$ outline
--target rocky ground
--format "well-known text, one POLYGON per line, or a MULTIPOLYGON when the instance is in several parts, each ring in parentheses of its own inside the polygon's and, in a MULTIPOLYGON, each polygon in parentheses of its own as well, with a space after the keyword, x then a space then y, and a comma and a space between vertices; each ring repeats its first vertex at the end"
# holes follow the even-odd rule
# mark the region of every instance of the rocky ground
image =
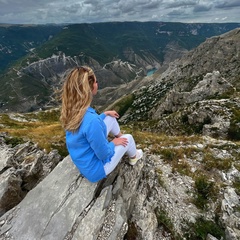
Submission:
POLYGON ((92 184, 83 179, 72 164, 68 157, 56 166, 52 172, 52 167, 61 159, 52 153, 43 157, 43 153, 27 143, 16 145, 13 149, 2 141, 1 148, 1 192, 1 211, 3 215, 0 220, 1 228, 1 239, 41 239, 150 239, 154 240, 161 239, 165 240, 180 239, 224 239, 231 240, 240 239, 240 194, 239 147, 238 143, 206 137, 202 137, 196 142, 174 142, 167 147, 159 141, 159 153, 152 154, 151 146, 145 148, 144 158, 134 167, 127 164, 127 159, 123 159, 122 164, 105 180, 96 184, 92 184), (40 179, 36 181, 33 187, 23 199, 19 199, 11 209, 4 209, 4 200, 10 202, 12 194, 6 191, 13 191, 13 187, 26 186, 26 177, 20 180, 21 172, 28 172, 28 177, 35 170, 40 169, 40 179), (215 157, 216 161, 209 157, 207 161, 205 151, 215 157), (10 159, 18 159, 14 164, 10 165, 10 159), (37 159, 42 163, 42 167, 37 167, 37 159), (31 230, 25 231, 26 224, 30 226, 31 230), (33 151, 35 161, 26 162, 33 157, 33 151), (178 153, 184 148, 184 154, 178 153), (48 169, 44 175, 42 169, 48 169), (38 223, 38 227, 34 226, 38 223))

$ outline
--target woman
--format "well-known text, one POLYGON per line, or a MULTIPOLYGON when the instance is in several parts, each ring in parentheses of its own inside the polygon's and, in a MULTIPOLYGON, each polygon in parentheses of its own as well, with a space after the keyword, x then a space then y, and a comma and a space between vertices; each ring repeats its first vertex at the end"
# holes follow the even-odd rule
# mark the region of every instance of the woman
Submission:
POLYGON ((62 98, 61 121, 66 133, 66 145, 72 160, 83 176, 92 182, 96 182, 104 178, 113 171, 125 153, 129 156, 129 164, 134 165, 144 155, 141 149, 137 149, 132 135, 128 134, 122 134, 118 123, 116 119, 120 115, 115 111, 106 111, 99 116, 94 109, 90 107, 92 101, 92 97, 97 94, 98 84, 95 74, 91 68, 84 66, 73 69, 67 76, 62 89, 62 98), (112 141, 108 141, 107 137, 110 132, 116 137, 112 141))

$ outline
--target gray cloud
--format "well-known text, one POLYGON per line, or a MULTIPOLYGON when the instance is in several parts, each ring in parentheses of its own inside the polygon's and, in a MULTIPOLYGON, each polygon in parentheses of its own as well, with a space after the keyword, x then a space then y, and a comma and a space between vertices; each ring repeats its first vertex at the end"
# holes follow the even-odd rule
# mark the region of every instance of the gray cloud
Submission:
POLYGON ((198 4, 199 0, 186 0, 178 1, 176 0, 172 2, 169 2, 167 8, 174 8, 183 7, 196 6, 194 5, 198 4))
POLYGON ((82 8, 80 4, 74 4, 70 6, 62 6, 64 7, 60 8, 60 12, 64 12, 68 14, 74 14, 78 12, 80 8, 81 9, 82 8))
POLYGON ((226 9, 236 7, 240 7, 240 0, 231 0, 229 1, 219 1, 215 7, 217 8, 221 8, 226 9))
POLYGON ((205 12, 211 10, 212 6, 213 5, 197 5, 195 6, 194 7, 193 12, 205 12))
POLYGON ((95 22, 118 21, 162 21, 197 22, 240 22, 239 10, 240 6, 240 0, 214 0, 210 2, 209 0, 148 0, 150 1, 142 0, 97 0, 43 0, 39 1, 33 0, 0 0, 0 23, 26 23, 33 24, 56 23, 88 23, 95 22))
POLYGON ((180 10, 174 10, 168 13, 167 15, 172 17, 175 16, 175 17, 180 16, 185 14, 185 11, 182 9, 178 9, 180 10))
POLYGON ((155 0, 157 1, 151 1, 146 3, 146 5, 145 5, 143 10, 152 9, 157 9, 161 6, 161 2, 163 1, 159 1, 155 0))

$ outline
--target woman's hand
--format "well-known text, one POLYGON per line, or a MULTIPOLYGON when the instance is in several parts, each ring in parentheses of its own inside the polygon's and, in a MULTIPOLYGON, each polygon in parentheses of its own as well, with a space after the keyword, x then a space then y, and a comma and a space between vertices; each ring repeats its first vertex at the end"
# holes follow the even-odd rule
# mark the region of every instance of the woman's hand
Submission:
POLYGON ((117 138, 115 138, 111 141, 113 142, 115 146, 121 145, 125 147, 127 146, 128 142, 127 138, 121 137, 117 138))
POLYGON ((116 117, 114 118, 119 118, 119 114, 114 110, 110 110, 112 111, 106 111, 103 113, 107 116, 116 117))

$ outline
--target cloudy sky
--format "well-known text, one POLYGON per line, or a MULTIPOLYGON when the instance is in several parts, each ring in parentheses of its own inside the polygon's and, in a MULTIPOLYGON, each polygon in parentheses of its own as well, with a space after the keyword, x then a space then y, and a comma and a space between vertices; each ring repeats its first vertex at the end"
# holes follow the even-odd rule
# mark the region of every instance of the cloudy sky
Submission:
POLYGON ((240 0, 0 0, 0 23, 38 24, 53 23, 89 23, 98 22, 121 21, 173 21, 189 23, 194 22, 207 22, 211 23, 216 22, 240 22, 240 0))

